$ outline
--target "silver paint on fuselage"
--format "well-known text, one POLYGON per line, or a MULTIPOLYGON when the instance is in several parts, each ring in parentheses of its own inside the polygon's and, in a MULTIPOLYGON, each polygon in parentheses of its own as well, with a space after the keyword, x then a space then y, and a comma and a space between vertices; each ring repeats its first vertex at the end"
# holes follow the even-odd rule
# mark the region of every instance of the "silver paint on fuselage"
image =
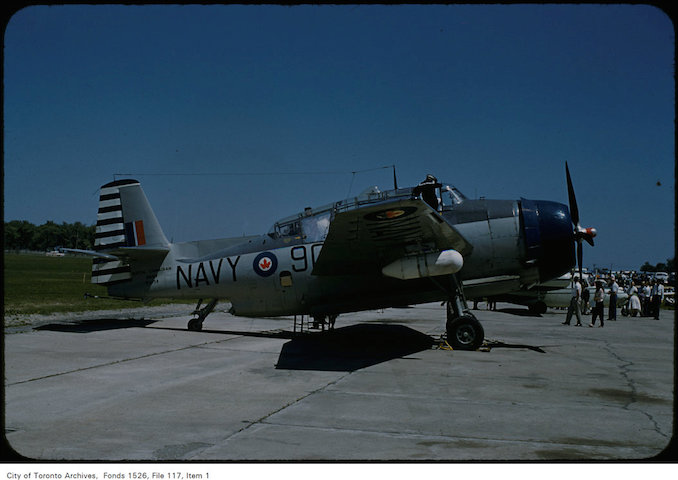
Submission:
MULTIPOLYGON (((270 233, 265 235, 169 244, 169 252, 159 265, 144 264, 143 270, 136 270, 132 265, 132 280, 109 287, 109 294, 118 297, 155 298, 161 297, 216 298, 231 301, 233 313, 246 316, 277 316, 299 314, 333 314, 393 306, 447 300, 449 296, 445 288, 450 280, 447 276, 400 280, 378 275, 313 275, 312 270, 322 250, 325 233, 315 231, 310 239, 297 229, 309 218, 323 219, 323 225, 339 211, 397 197, 410 198, 411 188, 396 191, 371 193, 371 197, 339 202, 276 222, 270 233), (293 226, 281 233, 281 226, 293 226), (263 251, 268 255, 260 258, 263 251)), ((504 286, 501 282, 494 282, 494 289, 513 289, 540 281, 536 266, 526 263, 526 250, 521 223, 519 202, 511 200, 472 200, 451 196, 443 202, 439 213, 474 247, 464 258, 464 265, 457 275, 475 296, 495 290, 487 290, 489 283, 477 279, 505 277, 513 280, 504 286)))

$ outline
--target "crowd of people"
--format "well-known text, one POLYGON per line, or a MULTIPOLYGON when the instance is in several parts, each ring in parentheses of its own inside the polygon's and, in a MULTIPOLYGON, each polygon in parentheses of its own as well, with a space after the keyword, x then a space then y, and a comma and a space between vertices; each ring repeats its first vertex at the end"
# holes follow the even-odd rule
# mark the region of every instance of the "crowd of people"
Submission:
MULTIPOLYGON (((621 280, 622 286, 618 285, 615 275, 611 275, 607 280, 609 290, 608 321, 617 321, 617 299, 620 288, 628 294, 628 301, 622 308, 622 313, 632 316, 648 316, 658 320, 661 305, 664 300, 664 286, 662 281, 656 278, 640 280, 640 284, 636 286, 636 281, 632 278, 621 280)), ((590 295, 587 281, 583 280, 584 286, 577 275, 573 278, 572 294, 564 325, 570 325, 573 314, 577 320, 576 326, 581 326, 581 316, 587 314, 590 303, 590 295)), ((595 279, 594 305, 591 311, 591 321, 588 327, 594 327, 599 318, 599 328, 604 326, 604 313, 605 287, 606 281, 602 279, 595 279)))
POLYGON ((652 316, 658 320, 658 316, 661 305, 664 300, 665 290, 663 282, 657 279, 653 279, 648 281, 643 281, 637 286, 634 280, 630 279, 626 288, 626 292, 630 298, 627 307, 628 314, 632 316, 652 316))

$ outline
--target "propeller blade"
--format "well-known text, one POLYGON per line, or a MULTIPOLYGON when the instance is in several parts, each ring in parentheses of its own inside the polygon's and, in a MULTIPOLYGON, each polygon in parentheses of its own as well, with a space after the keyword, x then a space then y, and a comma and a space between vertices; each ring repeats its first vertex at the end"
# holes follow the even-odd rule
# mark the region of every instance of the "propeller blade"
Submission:
POLYGON ((579 226, 579 213, 573 186, 567 162, 566 163, 566 172, 568 193, 570 212, 572 221, 575 226, 579 226))
POLYGON ((589 245, 594 246, 593 238, 598 234, 595 228, 582 228, 580 225, 579 213, 574 190, 567 162, 566 163, 566 174, 570 213, 572 222, 574 225, 574 238, 577 245, 576 248, 577 262, 580 281, 583 281, 583 250, 582 239, 586 241, 589 245))
POLYGON ((591 246, 595 246, 594 244, 593 237, 587 235, 583 235, 582 238, 591 246))

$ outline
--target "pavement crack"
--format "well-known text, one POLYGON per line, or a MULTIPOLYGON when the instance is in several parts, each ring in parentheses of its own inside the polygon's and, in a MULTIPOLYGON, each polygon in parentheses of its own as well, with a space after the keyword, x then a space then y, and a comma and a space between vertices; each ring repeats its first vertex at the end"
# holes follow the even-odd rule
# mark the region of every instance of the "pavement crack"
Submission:
POLYGON ((669 439, 668 435, 662 432, 659 424, 649 412, 637 407, 631 407, 639 402, 639 395, 636 383, 632 377, 630 372, 630 368, 635 365, 632 361, 622 358, 613 348, 608 341, 605 341, 605 348, 611 356, 619 362, 618 369, 622 378, 623 378, 630 390, 630 399, 622 408, 629 411, 635 411, 640 413, 647 417, 654 427, 653 430, 663 437, 669 439))
POLYGON ((233 339, 219 339, 221 340, 211 341, 184 347, 167 350, 137 356, 108 362, 75 369, 32 378, 6 384, 6 386, 12 386, 19 385, 61 376, 95 369, 110 366, 124 364, 130 362, 155 356, 167 354, 195 348, 203 348, 212 344, 222 343, 233 339))
POLYGON ((248 421, 246 425, 227 436, 223 441, 227 441, 252 427, 253 426, 259 424, 268 424, 270 423, 265 421, 272 416, 292 406, 317 393, 321 392, 329 387, 334 386, 348 376, 353 372, 348 372, 343 375, 295 399, 257 419, 252 421, 248 421))

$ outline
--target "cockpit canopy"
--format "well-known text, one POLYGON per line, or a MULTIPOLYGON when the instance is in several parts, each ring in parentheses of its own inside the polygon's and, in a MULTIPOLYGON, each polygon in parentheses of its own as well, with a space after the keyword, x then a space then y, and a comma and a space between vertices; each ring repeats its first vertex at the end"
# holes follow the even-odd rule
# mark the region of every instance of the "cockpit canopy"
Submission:
MULTIPOLYGON (((358 195, 317 208, 308 207, 301 213, 280 219, 270 228, 268 235, 272 238, 281 238, 304 239, 308 242, 320 242, 324 241, 329 230, 329 226, 334 214, 347 211, 367 205, 400 198, 405 199, 411 198, 413 187, 382 191, 376 185, 366 189, 358 195)), ((441 182, 442 186, 436 190, 440 211, 451 208, 465 201, 467 197, 451 184, 441 182)))

